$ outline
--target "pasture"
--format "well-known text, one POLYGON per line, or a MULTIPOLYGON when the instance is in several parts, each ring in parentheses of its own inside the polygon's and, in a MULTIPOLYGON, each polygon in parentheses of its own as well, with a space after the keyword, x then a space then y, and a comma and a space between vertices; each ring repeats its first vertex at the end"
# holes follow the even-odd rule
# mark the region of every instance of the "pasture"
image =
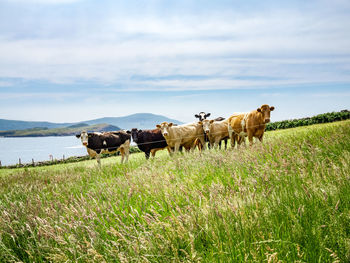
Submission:
POLYGON ((145 160, 144 153, 131 154, 127 164, 120 164, 120 156, 102 159, 102 169, 97 169, 96 160, 50 166, 0 170, 0 262, 230 262, 350 262, 350 120, 333 123, 266 132, 263 145, 257 142, 251 147, 243 147, 239 149, 217 150, 179 154, 169 158, 166 150, 158 152, 155 159, 145 160))

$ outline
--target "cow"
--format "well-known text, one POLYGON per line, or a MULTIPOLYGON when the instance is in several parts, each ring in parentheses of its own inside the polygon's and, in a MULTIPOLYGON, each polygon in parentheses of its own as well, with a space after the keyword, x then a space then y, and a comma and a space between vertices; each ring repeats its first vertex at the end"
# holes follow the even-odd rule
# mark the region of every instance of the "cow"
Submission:
MULTIPOLYGON (((201 112, 198 114, 193 115, 200 120, 198 121, 202 121, 206 119, 212 114, 210 113, 201 112)), ((217 121, 221 121, 226 119, 222 117, 221 117, 219 117, 213 120, 217 121)))
MULTIPOLYGON (((200 120, 198 121, 202 121, 206 119, 212 114, 210 113, 201 112, 198 114, 193 115, 200 120)), ((217 117, 219 118, 215 118, 214 121, 222 121, 226 119, 222 117, 217 117)), ((209 141, 209 140, 206 135, 204 137, 206 142, 209 142, 208 147, 209 149, 211 145, 209 141)), ((224 139, 225 145, 225 150, 227 147, 227 139, 224 139)), ((219 147, 221 150, 221 142, 220 140, 219 147)))
POLYGON ((120 130, 122 131, 106 132, 102 133, 96 132, 89 133, 85 131, 81 132, 82 133, 76 135, 76 137, 81 139, 82 143, 87 149, 89 156, 93 158, 96 157, 97 162, 99 167, 101 168, 100 155, 105 153, 110 154, 114 153, 118 151, 121 153, 121 163, 123 163, 125 157, 125 162, 128 162, 130 144, 131 138, 130 131, 124 131, 120 130))
POLYGON ((238 145, 240 145, 242 138, 247 137, 249 141, 250 147, 253 143, 253 137, 258 138, 262 143, 266 124, 270 122, 270 112, 274 110, 275 108, 266 104, 264 104, 256 110, 246 113, 240 113, 234 114, 228 118, 228 128, 229 136, 231 140, 231 146, 234 147, 238 135, 238 145))
POLYGON ((139 149, 145 153, 146 160, 150 158, 150 152, 154 158, 156 151, 166 148, 169 150, 168 145, 164 137, 159 129, 147 130, 138 130, 137 128, 133 128, 132 130, 131 128, 131 134, 133 141, 137 144, 139 149))
POLYGON ((203 145, 203 149, 205 149, 204 132, 203 134, 202 122, 174 126, 173 123, 164 122, 155 126, 160 129, 162 134, 166 140, 169 147, 173 148, 170 153, 175 152, 176 154, 179 150, 180 146, 182 146, 186 149, 191 149, 193 150, 196 145, 196 139, 199 139, 200 143, 203 145))
POLYGON ((210 113, 201 112, 198 114, 193 115, 200 120, 198 121, 202 121, 204 120, 212 114, 210 113))
POLYGON ((220 146, 222 140, 225 140, 225 148, 226 150, 227 142, 228 137, 229 139, 228 126, 228 120, 217 121, 213 120, 208 120, 206 119, 202 121, 203 125, 203 129, 205 134, 209 140, 210 145, 214 147, 220 146))

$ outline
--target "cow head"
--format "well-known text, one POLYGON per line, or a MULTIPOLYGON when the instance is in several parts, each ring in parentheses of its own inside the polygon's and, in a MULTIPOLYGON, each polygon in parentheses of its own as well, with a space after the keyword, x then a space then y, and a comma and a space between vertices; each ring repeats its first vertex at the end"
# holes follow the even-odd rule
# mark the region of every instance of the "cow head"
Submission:
POLYGON ((265 124, 270 122, 270 112, 274 110, 274 107, 272 106, 270 107, 269 105, 265 104, 263 105, 259 108, 256 110, 262 114, 263 118, 265 124))
POLYGON ((81 139, 82 143, 84 146, 88 146, 88 138, 89 136, 87 132, 85 131, 81 132, 80 134, 76 135, 76 137, 81 139))
POLYGON ((199 124, 202 123, 202 126, 205 134, 208 135, 209 135, 210 131, 210 128, 211 124, 215 121, 213 120, 208 120, 206 119, 201 122, 199 122, 199 124))
POLYGON ((137 129, 138 128, 133 128, 131 131, 132 140, 136 143, 138 142, 138 132, 142 131, 137 129))
POLYGON ((164 122, 159 125, 156 125, 157 128, 161 130, 162 135, 166 138, 168 135, 169 137, 169 128, 173 126, 173 123, 164 122))
POLYGON ((195 117, 199 119, 199 121, 203 121, 204 120, 211 115, 211 113, 207 113, 207 114, 204 112, 200 112, 199 114, 195 114, 195 117))

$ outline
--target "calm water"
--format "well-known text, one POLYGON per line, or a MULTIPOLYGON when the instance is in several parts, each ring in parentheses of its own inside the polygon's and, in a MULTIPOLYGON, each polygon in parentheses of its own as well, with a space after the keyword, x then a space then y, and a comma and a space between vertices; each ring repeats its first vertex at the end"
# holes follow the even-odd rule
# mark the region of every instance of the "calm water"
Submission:
POLYGON ((62 136, 58 137, 36 137, 14 138, 0 138, 0 160, 3 165, 10 165, 18 163, 20 157, 22 163, 32 163, 32 158, 36 161, 41 161, 50 160, 50 155, 52 155, 54 159, 62 159, 64 154, 65 158, 72 156, 80 156, 88 154, 87 153, 86 149, 82 144, 80 139, 78 139, 74 136, 62 136))

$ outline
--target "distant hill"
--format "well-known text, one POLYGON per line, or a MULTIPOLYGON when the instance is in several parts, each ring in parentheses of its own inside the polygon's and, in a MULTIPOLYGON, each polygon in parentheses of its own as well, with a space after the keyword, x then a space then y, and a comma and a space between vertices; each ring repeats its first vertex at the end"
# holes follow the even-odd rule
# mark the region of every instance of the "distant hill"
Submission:
POLYGON ((46 122, 32 121, 28 121, 12 120, 0 119, 0 131, 17 130, 21 130, 35 128, 55 128, 66 127, 73 124, 75 123, 56 123, 46 122))
POLYGON ((51 129, 43 128, 34 128, 23 130, 0 131, 0 136, 9 137, 32 137, 55 136, 69 136, 74 135, 79 133, 83 130, 90 132, 97 132, 114 131, 122 129, 114 125, 104 124, 96 124, 94 125, 78 125, 80 126, 74 125, 66 128, 55 128, 51 129), (75 126, 77 127, 71 127, 75 126))
POLYGON ((68 128, 80 128, 78 127, 83 128, 89 126, 89 124, 83 123, 77 123, 79 124, 74 124, 67 127, 68 128))
POLYGON ((108 117, 102 118, 86 121, 82 121, 74 123, 56 123, 48 122, 26 121, 0 119, 0 131, 21 130, 31 129, 36 128, 40 129, 68 128, 83 127, 87 125, 103 124, 107 124, 119 127, 122 129, 129 129, 133 128, 146 129, 153 129, 158 124, 165 121, 180 124, 182 124, 182 122, 161 115, 157 115, 149 113, 139 113, 135 114, 121 117, 108 117))
POLYGON ((107 123, 112 125, 116 125, 123 128, 124 129, 130 129, 134 128, 143 129, 152 129, 156 128, 156 125, 159 124, 164 121, 171 122, 178 124, 183 124, 183 122, 160 115, 157 115, 149 113, 139 113, 135 114, 121 117, 107 117, 88 121, 84 121, 84 123, 93 124, 103 123, 107 123))

